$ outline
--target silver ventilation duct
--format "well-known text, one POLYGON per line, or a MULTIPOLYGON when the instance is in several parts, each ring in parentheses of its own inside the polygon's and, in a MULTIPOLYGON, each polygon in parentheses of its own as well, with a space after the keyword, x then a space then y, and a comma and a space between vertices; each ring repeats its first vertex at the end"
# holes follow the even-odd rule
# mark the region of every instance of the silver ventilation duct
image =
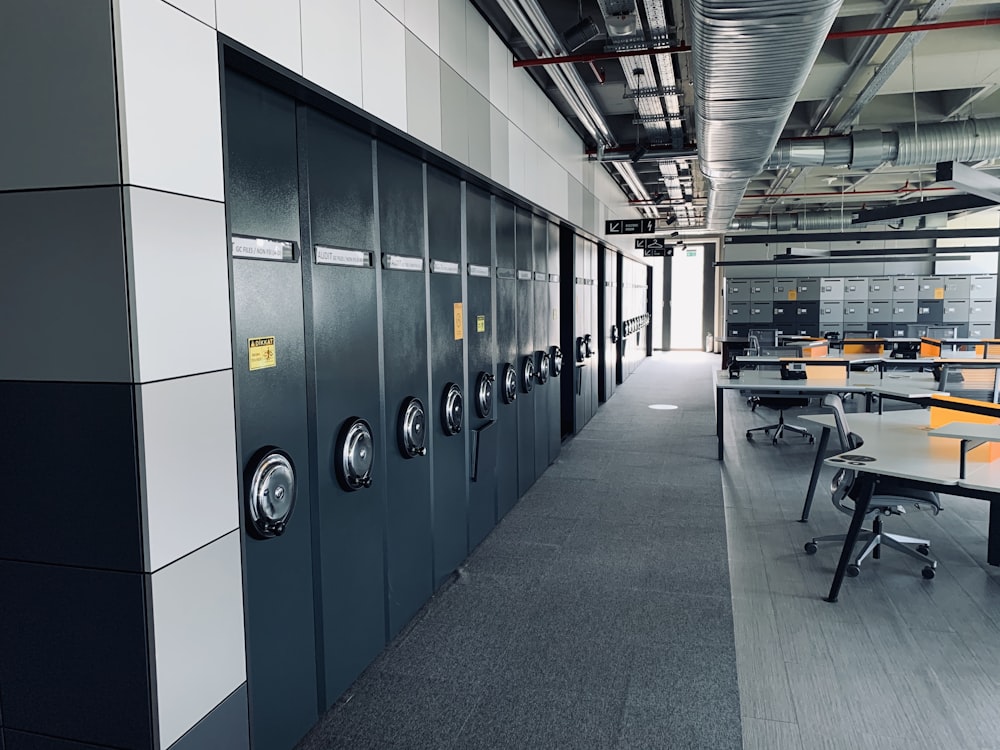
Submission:
POLYGON ((859 226, 850 224, 854 215, 849 213, 842 216, 839 212, 823 211, 776 214, 769 216, 759 216, 737 217, 731 223, 730 230, 737 231, 823 231, 828 230, 837 231, 859 226))
POLYGON ((696 125, 700 144, 701 168, 709 184, 706 224, 709 231, 727 230, 750 179, 760 172, 772 152, 808 74, 840 8, 842 0, 690 0, 696 125))
POLYGON ((978 161, 1000 157, 1000 118, 969 120, 903 127, 896 131, 857 131, 850 135, 803 139, 785 139, 778 142, 766 166, 767 170, 786 167, 839 166, 862 169, 876 167, 885 162, 898 166, 930 165, 942 161, 978 161))

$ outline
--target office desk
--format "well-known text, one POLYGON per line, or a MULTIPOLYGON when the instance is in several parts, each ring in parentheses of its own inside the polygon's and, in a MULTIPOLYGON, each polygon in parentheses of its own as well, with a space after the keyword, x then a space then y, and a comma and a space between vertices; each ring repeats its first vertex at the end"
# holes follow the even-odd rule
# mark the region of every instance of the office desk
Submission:
POLYGON ((958 477, 959 446, 955 440, 929 435, 929 415, 922 411, 871 415, 851 415, 851 429, 863 438, 865 444, 858 449, 826 458, 825 465, 858 471, 859 493, 827 601, 836 601, 879 476, 893 476, 909 487, 985 500, 991 503, 987 552, 987 563, 1000 566, 1000 511, 997 504, 1000 499, 1000 462, 975 465, 964 480, 958 477), (924 415, 924 422, 915 417, 913 413, 924 415))
POLYGON ((716 389, 716 424, 718 444, 718 459, 722 461, 724 452, 724 394, 726 390, 745 390, 754 395, 786 397, 816 397, 831 393, 863 393, 866 397, 866 410, 870 409, 872 395, 876 395, 903 400, 911 400, 927 396, 932 392, 937 392, 937 385, 929 373, 909 373, 905 375, 884 375, 878 372, 846 372, 838 367, 823 367, 830 373, 822 372, 821 376, 810 375, 807 379, 795 380, 782 380, 778 371, 743 371, 739 379, 730 379, 727 371, 713 371, 713 383, 716 389))

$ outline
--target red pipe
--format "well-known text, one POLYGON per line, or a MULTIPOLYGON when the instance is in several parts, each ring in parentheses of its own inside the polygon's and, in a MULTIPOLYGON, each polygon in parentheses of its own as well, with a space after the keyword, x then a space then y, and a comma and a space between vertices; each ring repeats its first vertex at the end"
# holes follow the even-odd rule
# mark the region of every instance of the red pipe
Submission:
MULTIPOLYGON (((675 47, 658 48, 558 56, 513 61, 514 68, 541 66, 568 63, 588 63, 593 61, 647 55, 680 53, 691 51, 691 46, 683 44, 675 47)), ((1000 18, 986 19, 933 23, 829 33, 826 40, 832 40, 906 33, 990 26, 1000 24, 1000 18)))

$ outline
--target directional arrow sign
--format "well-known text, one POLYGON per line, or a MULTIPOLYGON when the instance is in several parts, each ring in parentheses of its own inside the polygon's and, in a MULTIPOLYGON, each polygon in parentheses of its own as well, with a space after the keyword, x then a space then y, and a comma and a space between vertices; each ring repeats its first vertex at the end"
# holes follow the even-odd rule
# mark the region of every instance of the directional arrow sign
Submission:
POLYGON ((665 257, 666 248, 662 247, 656 248, 651 248, 647 246, 643 250, 643 257, 665 257))
POLYGON ((646 218, 645 219, 611 220, 605 222, 605 234, 651 234, 655 232, 657 228, 657 219, 646 218))

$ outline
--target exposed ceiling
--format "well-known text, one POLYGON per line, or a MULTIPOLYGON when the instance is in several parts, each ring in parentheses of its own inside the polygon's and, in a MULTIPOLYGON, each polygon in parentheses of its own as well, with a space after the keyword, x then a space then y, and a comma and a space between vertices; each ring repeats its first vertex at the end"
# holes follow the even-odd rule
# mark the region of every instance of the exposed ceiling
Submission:
MULTIPOLYGON (((703 0, 473 0, 514 53, 515 63, 569 55, 632 55, 526 67, 587 144, 589 158, 601 160, 622 187, 624 200, 647 215, 676 221, 676 227, 720 232, 739 226, 757 231, 768 226, 830 228, 848 224, 861 210, 888 209, 894 206, 965 195, 963 188, 939 183, 934 167, 938 161, 962 161, 979 172, 987 186, 1000 177, 1000 24, 1000 1, 982 0, 703 0), (785 145, 784 139, 853 135, 836 141, 796 141, 785 145), (948 26, 927 31, 884 32, 920 24, 948 26), (770 159, 777 136, 785 149, 770 159), (572 29, 591 30, 574 39, 572 29)), ((939 217, 967 209, 961 200, 941 206, 939 217)))

